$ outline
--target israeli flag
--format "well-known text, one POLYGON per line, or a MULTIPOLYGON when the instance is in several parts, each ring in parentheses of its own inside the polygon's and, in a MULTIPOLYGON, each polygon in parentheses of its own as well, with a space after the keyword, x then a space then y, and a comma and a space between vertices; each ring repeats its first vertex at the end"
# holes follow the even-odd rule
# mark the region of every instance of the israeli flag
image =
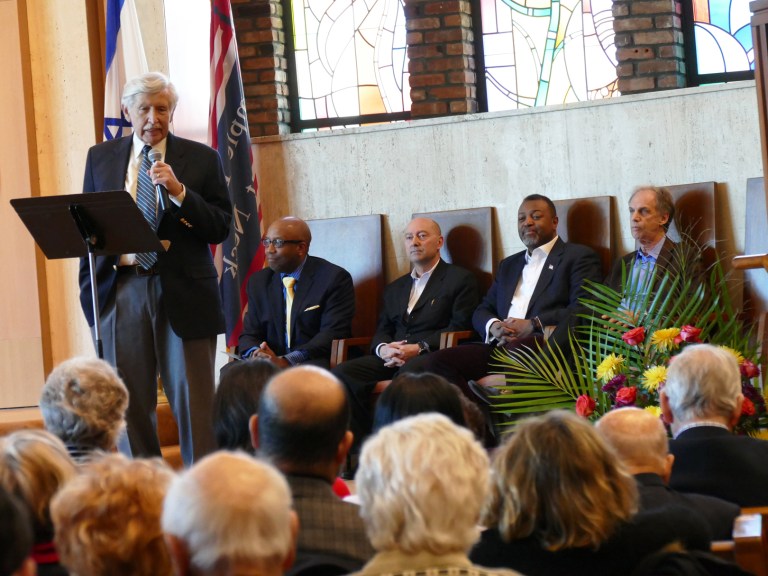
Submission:
POLYGON ((104 139, 109 140, 130 134, 133 129, 122 113, 120 102, 123 88, 128 79, 149 72, 144 50, 136 8, 133 0, 107 0, 106 29, 106 73, 104 115, 104 139))

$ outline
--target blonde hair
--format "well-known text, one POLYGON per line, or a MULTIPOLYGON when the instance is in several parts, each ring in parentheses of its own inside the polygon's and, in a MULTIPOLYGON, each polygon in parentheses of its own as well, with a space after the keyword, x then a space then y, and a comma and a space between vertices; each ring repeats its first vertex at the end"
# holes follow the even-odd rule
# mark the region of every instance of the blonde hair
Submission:
POLYGON ((374 548, 378 550, 399 550, 409 554, 427 551, 436 554, 467 551, 478 539, 477 523, 488 486, 489 463, 487 455, 470 431, 453 423, 444 415, 427 413, 403 419, 383 428, 363 446, 356 483, 361 502, 361 515, 366 525, 366 531, 374 548))
POLYGON ((56 531, 55 542, 62 564, 73 574, 93 576, 160 576, 172 574, 170 558, 165 545, 160 523, 164 496, 174 474, 159 460, 130 460, 119 454, 109 454, 89 462, 81 467, 80 474, 70 481, 54 498, 51 505, 51 514, 56 531))
POLYGON ((488 526, 495 526, 506 541, 536 535, 543 546, 552 551, 568 548, 591 546, 595 548, 611 536, 619 525, 629 519, 637 510, 637 490, 635 481, 623 468, 612 451, 586 420, 570 412, 555 410, 541 416, 523 420, 496 453, 492 464, 491 495, 486 506, 484 521, 488 526))
POLYGON ((76 467, 62 442, 55 436, 43 430, 21 430, 0 438, 0 486, 16 496, 27 507, 33 522, 36 541, 50 540, 54 534, 50 514, 50 503, 56 492, 76 474, 76 467))

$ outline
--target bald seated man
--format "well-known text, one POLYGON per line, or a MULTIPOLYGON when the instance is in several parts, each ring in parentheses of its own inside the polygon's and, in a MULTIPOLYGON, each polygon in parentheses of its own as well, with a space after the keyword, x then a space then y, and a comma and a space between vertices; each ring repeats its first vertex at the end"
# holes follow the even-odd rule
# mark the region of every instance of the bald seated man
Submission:
POLYGON ((344 502, 334 494, 331 487, 352 443, 353 436, 349 429, 350 412, 343 386, 329 371, 313 366, 301 366, 282 371, 269 382, 262 395, 257 416, 251 418, 251 431, 253 443, 258 455, 270 461, 286 476, 294 498, 294 507, 301 523, 297 552, 297 565, 320 556, 334 559, 336 563, 351 572, 360 568, 374 554, 356 505, 344 502))
POLYGON ((372 429, 372 406, 371 395, 378 381, 392 378, 402 371, 422 372, 424 361, 431 352, 439 349, 441 332, 470 330, 472 314, 480 301, 476 278, 467 270, 445 262, 439 255, 444 242, 440 227, 433 219, 417 218, 410 221, 403 233, 404 248, 412 267, 411 271, 388 285, 383 293, 383 306, 371 348, 372 354, 345 362, 334 368, 334 373, 344 384, 348 391, 352 405, 352 425, 359 444, 372 429))
POLYGON ((298 524, 296 513, 292 510, 290 490, 283 476, 272 466, 241 453, 218 452, 202 460, 173 481, 164 502, 162 525, 176 576, 212 576, 242 574, 259 574, 265 576, 279 576, 293 564, 298 524))
POLYGON ((329 368, 332 340, 351 336, 351 324, 355 309, 355 299, 352 278, 346 270, 321 258, 308 255, 312 234, 306 222, 290 215, 272 223, 263 239, 268 267, 253 274, 249 279, 247 288, 248 308, 239 342, 239 349, 242 357, 266 359, 281 368, 307 363, 329 368))
POLYGON ((650 510, 675 505, 686 509, 700 516, 708 525, 714 540, 731 540, 734 520, 740 513, 739 506, 718 498, 694 493, 680 493, 670 488, 668 484, 675 457, 669 453, 666 430, 660 418, 642 409, 630 407, 607 412, 596 424, 597 430, 615 451, 624 465, 637 481, 640 498, 640 510, 650 510))

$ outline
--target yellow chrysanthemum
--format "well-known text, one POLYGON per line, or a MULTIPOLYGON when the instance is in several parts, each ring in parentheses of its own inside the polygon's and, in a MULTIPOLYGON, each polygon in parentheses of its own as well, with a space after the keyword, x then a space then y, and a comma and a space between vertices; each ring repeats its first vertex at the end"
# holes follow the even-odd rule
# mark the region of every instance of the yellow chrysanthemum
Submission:
POLYGON ((664 366, 653 366, 645 371, 643 374, 643 381, 642 383, 644 388, 649 391, 654 391, 658 389, 659 385, 665 382, 667 377, 667 368, 664 366))
POLYGON ((744 359, 743 355, 737 350, 734 349, 723 345, 719 347, 733 355, 737 362, 737 364, 741 365, 743 363, 744 359))
POLYGON ((661 416, 661 408, 658 406, 648 406, 643 409, 656 417, 658 417, 657 418, 661 416))
POLYGON ((674 328, 659 329, 654 332, 651 337, 651 344, 656 346, 661 351, 665 351, 675 349, 679 345, 675 342, 675 338, 681 333, 680 329, 673 327, 674 328))
POLYGON ((611 354, 605 358, 597 367, 597 378, 606 382, 615 377, 624 364, 624 357, 620 355, 611 354))

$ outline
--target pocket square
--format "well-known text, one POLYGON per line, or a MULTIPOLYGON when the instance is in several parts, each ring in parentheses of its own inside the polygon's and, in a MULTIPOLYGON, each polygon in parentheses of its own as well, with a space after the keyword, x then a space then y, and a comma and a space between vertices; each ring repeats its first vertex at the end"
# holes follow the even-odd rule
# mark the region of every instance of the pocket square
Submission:
POLYGON ((320 308, 320 305, 315 305, 310 307, 309 307, 304 310, 304 312, 305 312, 320 308))

